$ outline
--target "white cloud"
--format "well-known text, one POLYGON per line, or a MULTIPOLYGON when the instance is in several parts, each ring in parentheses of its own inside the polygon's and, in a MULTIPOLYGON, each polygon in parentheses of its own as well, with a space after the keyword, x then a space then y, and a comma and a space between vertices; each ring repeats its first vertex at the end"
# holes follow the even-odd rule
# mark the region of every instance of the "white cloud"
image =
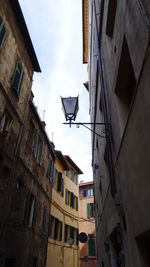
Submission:
POLYGON ((27 1, 20 0, 21 5, 24 13, 32 40, 42 69, 42 73, 34 75, 33 91, 35 96, 35 103, 42 118, 44 114, 43 110, 45 110, 45 121, 47 125, 46 129, 49 134, 50 139, 53 137, 56 149, 61 150, 63 154, 68 154, 84 173, 84 176, 80 178, 86 180, 92 180, 91 161, 91 150, 90 131, 83 128, 78 129, 74 126, 70 127, 62 124, 65 120, 63 114, 61 105, 60 96, 77 96, 79 93, 80 107, 78 121, 89 121, 88 94, 82 83, 87 80, 87 67, 82 64, 82 17, 81 0, 44 0, 25 0, 27 1))

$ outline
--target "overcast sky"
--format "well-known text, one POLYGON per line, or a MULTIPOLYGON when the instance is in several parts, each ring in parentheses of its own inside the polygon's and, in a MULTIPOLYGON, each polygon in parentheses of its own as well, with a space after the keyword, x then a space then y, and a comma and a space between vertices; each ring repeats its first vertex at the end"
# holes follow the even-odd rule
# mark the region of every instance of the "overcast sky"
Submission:
POLYGON ((79 112, 76 120, 85 122, 90 120, 89 115, 89 97, 88 93, 82 84, 87 81, 87 65, 82 64, 82 1, 80 0, 24 0, 19 0, 28 28, 42 71, 42 73, 34 73, 34 80, 32 89, 34 94, 34 102, 38 109, 41 119, 44 119, 46 123, 46 130, 51 141, 53 140, 56 150, 61 150, 63 154, 68 154, 84 173, 85 174, 80 176, 80 180, 88 181, 92 180, 91 159, 91 136, 90 131, 81 126, 78 130, 75 126, 70 127, 62 124, 65 120, 62 110, 60 96, 66 97, 79 95, 79 112))

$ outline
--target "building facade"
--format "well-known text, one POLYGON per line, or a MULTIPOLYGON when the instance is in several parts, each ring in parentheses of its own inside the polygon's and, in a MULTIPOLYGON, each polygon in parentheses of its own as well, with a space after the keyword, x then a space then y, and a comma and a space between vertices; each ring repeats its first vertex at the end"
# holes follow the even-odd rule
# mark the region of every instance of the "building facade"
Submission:
POLYGON ((69 156, 65 156, 59 151, 55 151, 56 156, 55 171, 56 174, 53 183, 52 197, 51 210, 49 230, 48 249, 47 254, 47 267, 55 266, 60 267, 79 267, 79 256, 78 233, 79 226, 78 223, 78 200, 79 196, 78 175, 83 173, 82 172, 69 156))
POLYGON ((96 243, 95 236, 96 238, 95 227, 95 215, 93 189, 93 182, 83 182, 81 181, 79 185, 79 233, 86 233, 86 234, 88 238, 87 242, 83 243, 81 242, 79 243, 80 249, 80 267, 85 267, 83 266, 95 267, 96 265, 96 243))
POLYGON ((95 197, 97 246, 98 266, 106 267, 108 266, 123 267, 127 266, 146 267, 150 265, 149 248, 150 250, 150 222, 149 209, 148 205, 150 198, 149 188, 150 184, 149 175, 150 170, 149 163, 149 153, 150 149, 149 140, 150 92, 149 94, 150 70, 150 2, 147 0, 131 0, 127 1, 107 0, 83 0, 83 62, 88 64, 88 68, 89 78, 88 87, 90 98, 90 108, 91 122, 104 123, 102 126, 94 124, 93 130, 97 133, 92 135, 92 161, 94 181, 95 197))
POLYGON ((41 267, 45 266, 47 250, 48 232, 48 226, 51 198, 51 194, 53 174, 48 172, 49 165, 54 166, 55 156, 53 148, 44 129, 44 124, 40 119, 36 109, 33 103, 33 95, 31 91, 33 73, 41 71, 24 19, 18 0, 0 0, 0 266, 5 267, 23 267, 32 266, 41 267))

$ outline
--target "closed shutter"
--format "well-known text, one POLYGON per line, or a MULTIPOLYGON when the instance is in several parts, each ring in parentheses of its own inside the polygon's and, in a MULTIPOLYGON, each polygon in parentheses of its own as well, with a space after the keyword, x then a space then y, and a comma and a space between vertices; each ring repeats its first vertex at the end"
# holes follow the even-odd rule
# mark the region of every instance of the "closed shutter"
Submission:
POLYGON ((91 216, 91 206, 89 202, 87 205, 87 218, 89 219, 91 216))
POLYGON ((96 254, 95 243, 95 239, 88 239, 88 246, 89 252, 89 256, 95 256, 96 254))

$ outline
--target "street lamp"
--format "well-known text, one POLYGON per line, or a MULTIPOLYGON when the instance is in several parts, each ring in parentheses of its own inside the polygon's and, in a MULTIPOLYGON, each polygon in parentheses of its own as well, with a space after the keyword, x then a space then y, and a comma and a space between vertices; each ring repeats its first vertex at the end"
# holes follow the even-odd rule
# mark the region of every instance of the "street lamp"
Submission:
POLYGON ((62 105, 64 113, 66 120, 67 122, 69 119, 69 124, 71 128, 71 123, 73 119, 75 121, 77 113, 79 109, 79 107, 78 100, 79 96, 76 97, 68 97, 62 98, 61 96, 62 105))
POLYGON ((98 122, 71 122, 76 120, 77 113, 79 109, 79 96, 75 97, 64 97, 66 98, 61 97, 63 111, 65 116, 66 121, 70 121, 62 124, 66 124, 70 126, 71 128, 71 125, 75 125, 78 127, 81 125, 88 129, 95 134, 100 137, 105 138, 109 135, 110 136, 111 131, 111 127, 110 123, 98 122), (103 133, 106 135, 101 135, 97 133, 92 129, 87 126, 88 125, 100 125, 105 127, 105 130, 104 128, 103 133))

